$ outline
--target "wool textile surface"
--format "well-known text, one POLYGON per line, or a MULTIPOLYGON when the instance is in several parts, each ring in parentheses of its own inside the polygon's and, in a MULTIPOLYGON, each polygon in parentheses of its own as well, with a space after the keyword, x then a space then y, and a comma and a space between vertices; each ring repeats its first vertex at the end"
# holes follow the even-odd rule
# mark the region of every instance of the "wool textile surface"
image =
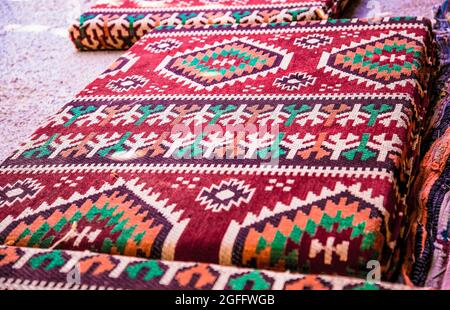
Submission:
POLYGON ((418 167, 417 154, 426 110, 429 106, 428 85, 434 66, 434 53, 430 21, 419 18, 394 18, 379 20, 336 20, 262 25, 258 26, 159 28, 146 35, 42 126, 0 166, 0 243, 11 246, 83 251, 171 261, 187 261, 305 273, 366 277, 369 260, 379 260, 384 279, 390 280, 398 274, 413 206, 407 199, 411 186, 411 176, 418 167))
POLYGON ((282 290, 400 290, 411 289, 411 287, 382 282, 371 282, 364 280, 352 278, 322 275, 308 275, 278 272, 222 266, 212 264, 151 260, 124 256, 62 250, 49 250, 32 248, 0 246, 0 289, 14 290, 19 289, 53 289, 74 290, 87 289, 91 290, 130 289, 159 290, 163 289, 184 290, 282 290))

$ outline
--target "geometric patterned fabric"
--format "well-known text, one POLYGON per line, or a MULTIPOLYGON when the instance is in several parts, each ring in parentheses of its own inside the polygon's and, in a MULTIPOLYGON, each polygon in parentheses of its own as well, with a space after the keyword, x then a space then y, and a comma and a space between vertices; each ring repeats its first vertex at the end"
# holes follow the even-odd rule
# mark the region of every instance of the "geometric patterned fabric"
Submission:
POLYGON ((184 261, 313 274, 327 273, 347 276, 366 277, 369 260, 379 260, 384 279, 396 277, 409 224, 410 208, 406 198, 410 190, 410 175, 415 172, 420 130, 428 104, 427 87, 430 75, 434 68, 430 21, 411 18, 395 18, 376 22, 361 20, 337 20, 283 24, 266 24, 254 29, 244 26, 207 28, 187 27, 176 29, 161 27, 150 32, 44 124, 0 166, 0 243, 11 246, 83 251, 169 261, 184 261))
POLYGON ((423 151, 425 155, 421 163, 420 170, 415 186, 414 196, 418 198, 419 206, 412 236, 415 246, 414 261, 411 273, 411 280, 418 285, 424 285, 435 288, 450 289, 450 240, 449 236, 450 228, 450 194, 448 183, 450 176, 450 43, 450 15, 447 1, 438 12, 436 17, 437 21, 435 25, 436 39, 439 46, 440 69, 438 75, 435 92, 436 102, 433 102, 434 112, 431 118, 429 131, 424 135, 424 142, 423 151))
POLYGON ((0 289, 62 289, 66 290, 93 289, 149 289, 158 290, 162 289, 205 290, 266 290, 270 289, 279 290, 398 290, 412 289, 410 287, 385 283, 372 283, 364 280, 351 278, 320 275, 305 275, 228 267, 210 264, 150 260, 131 257, 84 252, 0 246, 0 289))
POLYGON ((80 16, 79 20, 70 27, 69 31, 71 39, 76 47, 81 50, 127 49, 148 32, 155 28, 188 26, 201 28, 207 26, 227 25, 231 27, 238 24, 256 28, 259 24, 290 22, 309 20, 324 19, 328 16, 337 17, 349 1, 345 0, 185 0, 181 1, 169 0, 146 1, 134 0, 102 0, 97 2, 80 16))

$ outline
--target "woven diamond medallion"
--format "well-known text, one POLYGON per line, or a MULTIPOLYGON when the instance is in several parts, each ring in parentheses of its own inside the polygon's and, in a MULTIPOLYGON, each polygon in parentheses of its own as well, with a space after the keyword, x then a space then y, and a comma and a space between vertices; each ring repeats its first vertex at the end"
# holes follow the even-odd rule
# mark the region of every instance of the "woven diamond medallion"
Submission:
POLYGON ((166 77, 198 90, 204 89, 209 90, 226 85, 232 85, 237 81, 243 82, 247 79, 256 79, 269 73, 276 73, 280 68, 285 70, 291 60, 292 54, 273 46, 245 38, 232 38, 234 39, 224 41, 176 54, 173 56, 167 56, 155 70, 166 77))

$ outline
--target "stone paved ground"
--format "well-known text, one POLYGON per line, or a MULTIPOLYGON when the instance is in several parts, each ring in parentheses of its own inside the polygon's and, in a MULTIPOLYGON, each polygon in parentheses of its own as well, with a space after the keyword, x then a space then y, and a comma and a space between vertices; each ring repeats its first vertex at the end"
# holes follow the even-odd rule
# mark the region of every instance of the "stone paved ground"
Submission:
MULTIPOLYGON (((68 38, 67 32, 68 24, 79 14, 81 4, 87 0, 0 0, 0 161, 2 161, 43 122, 45 118, 53 114, 67 101, 108 66, 122 52, 76 52, 68 38)), ((360 17, 374 15, 418 15, 432 17, 431 7, 442 0, 349 0, 354 2, 346 16, 360 17)))
POLYGON ((68 37, 67 30, 69 22, 74 19, 79 8, 78 0, 0 0, 0 156, 1 162, 44 121, 46 117, 52 115, 72 97, 106 68, 121 52, 96 53, 92 52, 80 53, 75 50, 68 37))

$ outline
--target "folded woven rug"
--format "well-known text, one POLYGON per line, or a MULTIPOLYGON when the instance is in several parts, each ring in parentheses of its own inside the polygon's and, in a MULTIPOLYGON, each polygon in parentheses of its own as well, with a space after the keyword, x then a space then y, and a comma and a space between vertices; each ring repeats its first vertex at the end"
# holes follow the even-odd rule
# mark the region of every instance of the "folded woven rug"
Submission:
POLYGON ((45 250, 32 248, 0 246, 0 289, 61 289, 65 290, 94 289, 146 289, 229 290, 386 290, 396 290, 413 289, 410 287, 380 282, 371 282, 359 279, 343 277, 320 275, 306 275, 229 267, 210 264, 150 260, 116 255, 98 254, 90 252, 85 252, 58 250, 45 250))
POLYGON ((150 30, 162 26, 172 27, 182 25, 189 25, 199 27, 217 24, 227 24, 256 25, 266 23, 276 23, 318 19, 324 19, 329 15, 335 17, 339 15, 349 0, 185 0, 181 1, 167 0, 148 1, 130 0, 100 0, 80 16, 78 21, 71 26, 69 32, 72 40, 77 48, 81 50, 127 49, 150 30))
POLYGON ((429 132, 425 136, 424 149, 426 153, 420 167, 420 173, 415 185, 415 195, 419 198, 418 218, 414 230, 415 246, 416 250, 412 272, 412 279, 415 284, 438 288, 445 287, 450 290, 450 271, 449 267, 450 243, 449 235, 450 227, 450 189, 449 185, 450 175, 450 39, 450 14, 448 10, 448 0, 437 13, 437 22, 435 28, 437 41, 439 45, 440 70, 436 86, 437 102, 433 110, 434 112, 431 119, 429 132))
POLYGON ((317 274, 324 273, 365 277, 371 266, 378 263, 385 278, 392 278, 397 268, 410 212, 406 201, 419 143, 419 130, 428 102, 426 88, 433 65, 434 54, 430 21, 411 18, 397 18, 380 21, 343 20, 264 25, 254 30, 245 27, 157 29, 143 38, 45 124, 0 166, 0 243, 9 245, 99 252, 157 259, 214 263, 263 269, 286 270, 317 274))

